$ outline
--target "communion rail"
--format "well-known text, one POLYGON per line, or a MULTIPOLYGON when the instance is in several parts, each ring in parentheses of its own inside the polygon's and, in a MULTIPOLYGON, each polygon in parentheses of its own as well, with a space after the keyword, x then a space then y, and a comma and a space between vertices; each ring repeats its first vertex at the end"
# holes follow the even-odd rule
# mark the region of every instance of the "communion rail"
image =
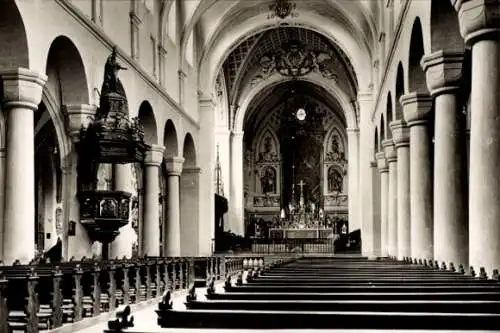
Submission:
POLYGON ((33 333, 56 328, 115 310, 122 305, 135 304, 159 297, 167 290, 173 291, 191 288, 195 285, 202 286, 208 280, 224 279, 228 275, 232 275, 244 269, 254 267, 264 267, 264 257, 210 256, 212 257, 146 257, 134 259, 109 260, 87 259, 50 264, 39 264, 0 266, 0 332, 24 332, 33 333))

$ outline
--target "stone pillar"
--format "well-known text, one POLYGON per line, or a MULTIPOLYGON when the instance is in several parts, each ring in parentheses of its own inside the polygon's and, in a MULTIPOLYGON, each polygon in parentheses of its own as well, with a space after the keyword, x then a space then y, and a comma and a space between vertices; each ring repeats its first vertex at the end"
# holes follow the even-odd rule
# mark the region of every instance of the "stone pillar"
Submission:
POLYGON ((5 190, 3 250, 5 264, 10 265, 17 259, 26 264, 34 257, 35 243, 35 207, 34 132, 34 113, 37 109, 42 97, 42 91, 47 78, 44 74, 40 74, 23 68, 5 70, 0 72, 3 83, 3 109, 6 121, 6 145, 7 155, 5 161, 5 190))
POLYGON ((389 170, 387 161, 384 152, 377 152, 376 155, 377 164, 377 168, 380 174, 380 201, 381 205, 380 212, 380 218, 381 242, 380 240, 381 248, 381 256, 388 256, 388 203, 389 181, 389 170))
MULTIPOLYGON (((381 247, 381 218, 380 213, 381 203, 380 192, 381 194, 380 183, 380 176, 378 172, 377 165, 377 161, 370 162, 372 188, 370 189, 373 191, 372 196, 373 204, 372 213, 373 211, 372 238, 371 240, 372 244, 372 254, 374 257, 378 257, 382 256, 381 247)), ((363 191, 367 190, 363 188, 363 191)))
POLYGON ((372 130, 371 121, 371 113, 373 105, 373 95, 371 91, 359 92, 357 98, 357 106, 359 117, 359 146, 358 154, 359 158, 358 171, 359 175, 358 190, 358 216, 361 227, 361 235, 362 255, 369 257, 375 256, 374 249, 374 223, 380 223, 374 217, 374 203, 372 182, 373 176, 373 170, 371 166, 373 155, 372 147, 374 134, 372 130))
POLYGON ((231 136, 231 180, 229 204, 230 205, 229 212, 230 210, 229 228, 234 233, 238 235, 244 235, 244 199, 243 194, 244 188, 243 165, 243 132, 233 132, 231 136))
POLYGON ((471 0, 469 1, 455 1, 455 7, 459 13, 459 20, 461 33, 466 43, 472 50, 470 154, 469 220, 469 264, 478 270, 483 266, 490 277, 493 269, 500 269, 500 115, 500 73, 499 69, 500 57, 500 28, 498 22, 498 18, 500 14, 500 2, 496 0, 471 0))
MULTIPOLYGON (((3 228, 4 224, 3 221, 5 194, 5 170, 6 150, 4 147, 0 147, 0 239, 3 244, 3 228)), ((3 257, 3 246, 0 246, 0 261, 3 257)))
POLYGON ((185 72, 181 70, 179 70, 178 73, 178 84, 179 82, 178 90, 179 95, 178 97, 179 103, 182 107, 184 105, 185 91, 185 84, 186 78, 187 76, 185 72))
POLYGON ((459 264, 468 266, 467 192, 465 137, 465 123, 461 105, 457 98, 460 91, 462 73, 463 53, 449 53, 438 51, 422 59, 422 67, 426 71, 427 85, 434 99, 435 113, 434 174, 434 259, 448 264, 452 262, 457 268, 459 264))
POLYGON ((167 52, 167 51, 162 43, 158 43, 158 58, 159 56, 158 62, 159 66, 158 67, 158 73, 159 83, 161 86, 165 86, 165 74, 166 68, 165 63, 167 52))
POLYGON ((180 189, 179 184, 183 166, 184 158, 176 156, 178 157, 170 157, 166 159, 167 179, 167 217, 165 223, 164 237, 162 238, 165 240, 164 245, 165 247, 163 252, 166 256, 173 257, 177 257, 181 255, 181 232, 180 209, 180 189))
POLYGON ((63 257, 67 259, 74 257, 77 261, 84 256, 89 258, 92 254, 92 243, 88 235, 86 228, 80 223, 80 203, 78 197, 78 155, 74 144, 78 143, 80 136, 80 131, 82 127, 87 128, 89 124, 93 121, 97 107, 95 105, 81 104, 68 104, 64 106, 67 115, 69 135, 73 143, 69 149, 70 153, 65 156, 63 165, 61 166, 62 176, 62 187, 63 193, 62 197, 63 215, 63 237, 62 241, 63 251, 63 257), (75 222, 75 236, 68 236, 68 223, 72 221, 75 222))
POLYGON ((432 100, 429 95, 416 93, 411 93, 406 95, 401 96, 400 101, 403 107, 404 118, 410 129, 410 210, 411 218, 410 222, 411 226, 411 257, 415 259, 433 259, 433 202, 432 173, 430 141, 430 136, 427 124, 427 117, 432 108, 432 100))
POLYGON ((199 199, 199 188, 200 168, 195 166, 188 166, 184 164, 180 180, 180 201, 181 239, 181 256, 197 256, 199 252, 198 238, 192 236, 199 234, 199 227, 198 223, 199 215, 199 209, 198 205, 199 199))
MULTIPOLYGON (((118 258, 121 259, 124 257, 130 258, 132 255, 132 245, 137 238, 129 218, 129 223, 121 228, 119 230, 119 234, 116 238, 110 245, 110 259, 118 258)), ((113 179, 112 188, 116 191, 132 192, 132 180, 131 182, 132 175, 131 164, 115 164, 113 167, 113 179)), ((129 214, 132 212, 129 209, 129 214)))
POLYGON ((159 173, 160 167, 163 157, 164 147, 162 146, 153 144, 151 148, 146 154, 144 165, 144 204, 142 232, 141 234, 142 238, 141 247, 141 255, 154 256, 159 256, 160 244, 159 211, 158 207, 159 203, 159 199, 158 199, 160 191, 159 184, 159 173))
POLYGON ((198 237, 199 251, 198 255, 203 256, 212 254, 212 246, 215 235, 215 141, 215 135, 214 131, 215 121, 215 105, 212 99, 206 96, 200 96, 199 101, 200 124, 204 124, 200 127, 199 134, 199 150, 198 148, 199 164, 201 171, 199 177, 199 215, 198 220, 199 232, 198 237))
POLYGON ((359 218, 358 204, 359 200, 358 192, 359 172, 359 129, 347 128, 348 142, 348 204, 349 226, 350 232, 361 228, 361 224, 359 218))
POLYGON ((398 187, 397 182, 398 177, 397 172, 397 155, 393 140, 391 139, 385 139, 382 143, 387 161, 389 170, 388 191, 388 216, 387 220, 388 232, 388 255, 394 258, 397 254, 397 202, 398 204, 397 191, 398 187))
POLYGON ((397 152, 397 237, 397 258, 400 260, 411 256, 411 252, 410 213, 410 162, 409 139, 409 130, 405 122, 401 120, 391 122, 392 133, 397 152))

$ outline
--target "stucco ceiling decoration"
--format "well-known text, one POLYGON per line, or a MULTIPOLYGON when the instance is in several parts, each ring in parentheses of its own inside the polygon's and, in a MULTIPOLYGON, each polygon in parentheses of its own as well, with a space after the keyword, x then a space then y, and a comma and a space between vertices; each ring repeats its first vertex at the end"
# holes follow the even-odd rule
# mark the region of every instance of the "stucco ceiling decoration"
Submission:
POLYGON ((305 75, 313 71, 320 73, 326 78, 336 80, 335 68, 339 65, 332 51, 326 52, 318 50, 307 50, 304 44, 298 41, 292 41, 287 45, 283 45, 281 49, 263 56, 260 61, 260 69, 250 82, 254 85, 260 80, 264 79, 276 72, 284 76, 290 76, 295 77, 305 75))
POLYGON ((268 15, 268 19, 273 19, 275 18, 284 19, 289 16, 293 17, 297 17, 298 13, 293 11, 297 8, 295 3, 288 0, 276 0, 275 3, 271 4, 269 7, 270 10, 274 12, 268 15))
POLYGON ((315 71, 330 79, 338 79, 349 94, 355 95, 357 88, 357 79, 353 68, 348 58, 342 51, 320 34, 308 29, 292 27, 279 27, 254 36, 241 43, 230 55, 224 63, 228 90, 232 99, 238 93, 239 85, 245 82, 255 82, 277 72, 287 76, 299 76, 315 71))

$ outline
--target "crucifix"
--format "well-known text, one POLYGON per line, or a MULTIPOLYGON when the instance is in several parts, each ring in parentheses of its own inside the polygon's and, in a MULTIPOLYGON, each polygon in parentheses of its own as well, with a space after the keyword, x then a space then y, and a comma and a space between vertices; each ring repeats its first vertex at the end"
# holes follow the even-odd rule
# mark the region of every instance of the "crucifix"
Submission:
POLYGON ((298 185, 300 186, 300 206, 302 207, 304 205, 303 188, 303 186, 306 184, 302 181, 304 180, 301 180, 298 185))

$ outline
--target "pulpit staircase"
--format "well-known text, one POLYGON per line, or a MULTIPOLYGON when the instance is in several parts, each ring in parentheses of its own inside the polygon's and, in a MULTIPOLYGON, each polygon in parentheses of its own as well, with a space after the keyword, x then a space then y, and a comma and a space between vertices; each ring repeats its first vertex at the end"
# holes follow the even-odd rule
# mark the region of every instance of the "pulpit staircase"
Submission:
POLYGON ((386 259, 370 260, 366 258, 344 257, 315 258, 300 258, 284 263, 249 269, 227 277, 224 287, 216 288, 212 282, 202 297, 197 296, 194 285, 182 309, 170 306, 168 300, 159 304, 157 324, 164 328, 259 329, 375 329, 398 330, 414 329, 423 330, 500 330, 500 285, 497 275, 490 279, 481 274, 477 277, 473 270, 466 273, 462 267, 439 267, 436 262, 424 262, 398 261, 386 259))

